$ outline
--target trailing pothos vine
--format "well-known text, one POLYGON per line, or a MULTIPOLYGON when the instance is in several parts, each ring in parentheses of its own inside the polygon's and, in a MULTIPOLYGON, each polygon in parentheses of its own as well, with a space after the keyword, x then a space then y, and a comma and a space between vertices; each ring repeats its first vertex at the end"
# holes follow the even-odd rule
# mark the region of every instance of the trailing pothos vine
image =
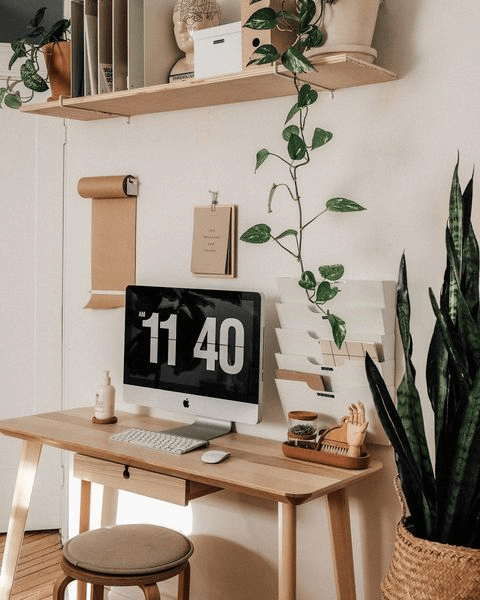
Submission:
MULTIPOLYGON (((284 4, 279 12, 269 8, 263 8, 252 14, 245 26, 254 29, 288 28, 295 33, 295 41, 281 54, 271 45, 258 46, 249 64, 265 64, 280 60, 285 67, 293 73, 293 80, 297 94, 296 101, 288 113, 282 133, 283 139, 286 143, 286 155, 282 156, 263 148, 257 152, 255 172, 270 157, 283 163, 288 170, 289 182, 273 183, 268 198, 268 213, 272 212, 273 200, 279 190, 284 191, 287 197, 296 204, 298 218, 296 226, 285 229, 278 233, 273 233, 270 227, 264 223, 256 224, 243 233, 240 239, 247 243, 261 244, 272 241, 296 260, 300 269, 299 285, 305 290, 308 301, 316 305, 330 323, 334 340, 337 346, 341 346, 346 336, 346 323, 341 317, 330 312, 324 305, 338 294, 340 290, 335 283, 344 275, 344 267, 340 264, 321 265, 314 271, 307 269, 303 255, 304 233, 320 216, 327 212, 342 213, 364 211, 363 207, 354 201, 341 197, 329 198, 322 210, 312 216, 305 217, 298 172, 310 163, 312 153, 332 140, 333 133, 316 126, 311 134, 306 130, 310 107, 318 100, 318 93, 307 83, 299 82, 298 74, 315 69, 303 52, 307 49, 322 45, 324 35, 317 26, 316 5, 312 0, 298 0, 294 12, 284 10, 284 4)), ((324 7, 331 0, 321 0, 321 14, 324 7)), ((259 0, 251 0, 252 4, 259 0)))

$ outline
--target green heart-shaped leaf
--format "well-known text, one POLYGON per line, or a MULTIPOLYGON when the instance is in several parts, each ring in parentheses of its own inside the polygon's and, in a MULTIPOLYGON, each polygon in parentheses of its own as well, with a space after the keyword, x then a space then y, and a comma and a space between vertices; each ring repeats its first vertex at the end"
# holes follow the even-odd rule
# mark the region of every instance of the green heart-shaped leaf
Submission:
POLYGON ((344 274, 344 266, 340 264, 335 264, 333 265, 324 265, 319 267, 319 272, 322 277, 330 281, 336 281, 341 278, 344 274))
POLYGON ((316 304, 323 304, 334 298, 338 293, 340 291, 339 288, 333 287, 331 285, 328 281, 324 281, 319 284, 317 289, 316 296, 316 304))
POLYGON ((253 226, 243 233, 239 240, 246 242, 257 244, 265 243, 269 241, 271 237, 271 229, 268 225, 264 224, 258 224, 253 226))
POLYGON ((312 142, 312 150, 321 147, 327 143, 333 138, 333 134, 331 132, 324 130, 320 128, 316 128, 313 135, 312 142))
POLYGON ((35 66, 32 60, 29 59, 21 66, 20 71, 21 78, 25 86, 26 87, 36 92, 42 92, 48 90, 48 85, 46 81, 39 75, 35 66))
POLYGON ((298 104, 300 108, 306 107, 312 104, 316 101, 318 97, 318 93, 314 90, 312 90, 310 84, 304 84, 301 88, 298 94, 298 104))
POLYGON ((353 212, 367 210, 357 203, 351 200, 343 198, 332 198, 327 201, 326 206, 327 210, 333 212, 353 212))
POLYGON ((305 157, 306 153, 306 146, 304 142, 301 137, 294 133, 293 132, 290 136, 288 143, 288 151, 289 155, 292 160, 301 160, 305 157))
POLYGON ((258 47, 252 56, 257 58, 251 58, 247 64, 247 66, 251 64, 265 64, 272 63, 279 59, 280 55, 275 47, 271 45, 266 44, 258 47))
POLYGON ((262 30, 273 29, 277 25, 278 21, 276 12, 272 8, 266 7, 258 10, 251 15, 244 25, 245 27, 256 30, 262 30))
POLYGON ((344 320, 334 314, 328 313, 327 318, 329 322, 331 327, 334 340, 337 347, 340 348, 345 340, 346 334, 346 325, 344 320))
POLYGON ((290 138, 292 134, 296 134, 298 136, 300 132, 299 126, 295 125, 290 125, 283 130, 282 135, 282 136, 285 141, 289 141, 290 138))
POLYGON ((308 290, 314 290, 316 287, 316 280, 314 274, 310 271, 304 271, 301 276, 301 278, 298 283, 301 288, 308 290))
POLYGON ((256 155, 256 162, 255 171, 260 167, 270 154, 268 150, 267 149, 263 149, 259 151, 258 151, 256 155))
POLYGON ((298 48, 294 47, 289 47, 286 52, 282 53, 282 63, 287 69, 293 73, 302 73, 314 70, 314 68, 310 61, 302 54, 298 48))
POLYGON ((5 95, 4 100, 5 105, 10 108, 15 109, 19 109, 22 105, 22 101, 19 94, 15 94, 9 93, 5 95))
POLYGON ((276 237, 275 239, 278 240, 284 237, 291 236, 297 236, 298 232, 296 230, 292 229, 287 229, 276 237))

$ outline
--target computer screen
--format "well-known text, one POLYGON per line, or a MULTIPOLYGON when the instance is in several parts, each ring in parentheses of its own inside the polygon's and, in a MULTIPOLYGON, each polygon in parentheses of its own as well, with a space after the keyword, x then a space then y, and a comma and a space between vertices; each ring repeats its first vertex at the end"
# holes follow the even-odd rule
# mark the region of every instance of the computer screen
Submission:
POLYGON ((262 393, 263 316, 263 297, 259 292, 131 285, 126 291, 124 366, 124 395, 127 402, 190 415, 196 418, 197 428, 215 421, 229 429, 231 422, 256 423, 261 419, 262 393))

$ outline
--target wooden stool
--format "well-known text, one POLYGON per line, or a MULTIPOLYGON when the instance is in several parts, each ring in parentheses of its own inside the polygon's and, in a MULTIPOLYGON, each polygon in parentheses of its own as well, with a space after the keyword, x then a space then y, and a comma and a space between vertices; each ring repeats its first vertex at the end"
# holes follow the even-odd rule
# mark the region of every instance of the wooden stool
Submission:
POLYGON ((120 525, 88 531, 73 538, 64 545, 61 566, 64 573, 57 580, 54 586, 53 600, 64 600, 66 587, 74 580, 92 584, 92 600, 103 600, 104 586, 137 586, 142 589, 146 600, 161 600, 157 583, 179 575, 178 590, 178 600, 189 600, 190 569, 189 559, 193 552, 193 546, 190 540, 182 534, 167 528, 151 525, 120 525))

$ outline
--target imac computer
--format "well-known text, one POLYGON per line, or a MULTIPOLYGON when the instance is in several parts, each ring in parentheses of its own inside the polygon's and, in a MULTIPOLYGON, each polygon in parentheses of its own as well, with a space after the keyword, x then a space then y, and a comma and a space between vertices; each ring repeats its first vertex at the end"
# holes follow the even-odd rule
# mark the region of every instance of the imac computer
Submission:
POLYGON ((255 424, 261 420, 262 393, 263 315, 264 307, 263 296, 258 292, 131 285, 126 291, 124 365, 124 398, 128 402, 195 417, 193 424, 168 431, 186 436, 209 440, 229 432, 233 422, 255 424))

